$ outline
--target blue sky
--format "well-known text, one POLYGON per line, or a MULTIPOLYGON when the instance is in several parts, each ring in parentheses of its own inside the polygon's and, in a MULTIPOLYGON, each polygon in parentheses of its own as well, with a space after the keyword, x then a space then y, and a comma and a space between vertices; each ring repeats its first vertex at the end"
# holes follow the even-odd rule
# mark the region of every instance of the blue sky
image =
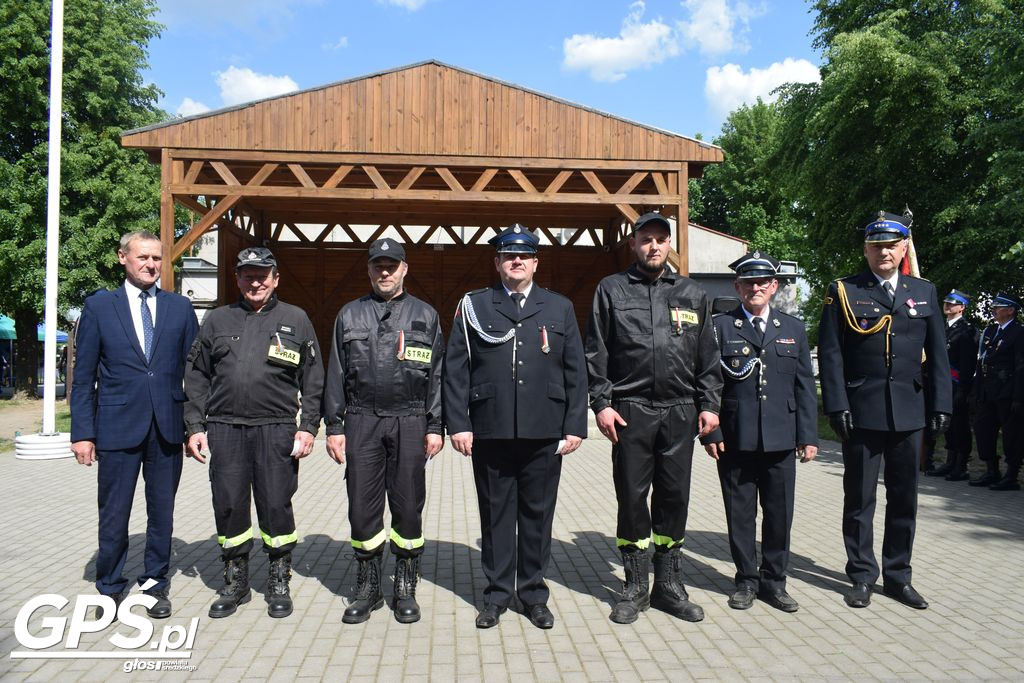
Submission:
POLYGON ((811 46, 809 33, 813 19, 804 0, 646 0, 633 2, 612 0, 250 0, 159 0, 158 20, 167 28, 150 46, 150 70, 145 76, 166 93, 160 107, 173 114, 187 115, 433 59, 687 136, 701 133, 709 140, 719 133, 727 112, 785 82, 816 80, 820 56, 811 46))

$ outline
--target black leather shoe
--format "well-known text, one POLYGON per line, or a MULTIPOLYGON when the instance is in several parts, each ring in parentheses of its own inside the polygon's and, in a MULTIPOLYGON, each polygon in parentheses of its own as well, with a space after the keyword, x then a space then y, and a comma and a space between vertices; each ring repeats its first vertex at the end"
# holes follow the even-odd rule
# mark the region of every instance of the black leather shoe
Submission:
POLYGON ((490 605, 486 605, 480 612, 476 619, 476 627, 480 629, 486 629, 494 627, 499 623, 500 617, 508 608, 504 606, 490 605))
POLYGON ((914 608, 923 610, 928 608, 928 602, 909 584, 893 584, 884 584, 883 589, 884 594, 902 603, 914 608))
POLYGON ((963 481, 969 479, 969 475, 966 470, 961 471, 956 471, 952 472, 944 477, 948 481, 963 481))
POLYGON ((925 476, 936 477, 944 477, 951 473, 953 469, 952 463, 948 463, 925 471, 925 476))
POLYGON ((866 607, 870 604, 872 589, 869 584, 857 582, 853 584, 851 589, 845 596, 845 601, 848 606, 855 608, 862 608, 866 607))
POLYGON ((525 611, 531 623, 536 627, 542 629, 551 629, 554 625, 555 620, 552 613, 545 604, 538 604, 527 607, 525 611))
POLYGON ((755 597, 755 593, 753 589, 748 586, 742 586, 737 588, 735 592, 730 596, 727 603, 730 608, 738 610, 745 610, 752 607, 755 597))
POLYGON ((1017 491, 1021 490, 1021 486, 1015 477, 1011 478, 1008 476, 989 486, 989 489, 995 491, 1017 491))
POLYGON ((154 589, 143 592, 147 595, 156 598, 157 602, 153 606, 146 609, 147 615, 153 619, 162 619, 170 617, 172 612, 172 606, 166 589, 154 589))
POLYGON ((987 487, 999 482, 1001 478, 998 472, 993 473, 987 473, 969 481, 969 485, 975 487, 987 487))
POLYGON ((798 611, 798 603, 787 593, 785 589, 779 589, 771 591, 762 591, 758 597, 769 605, 784 612, 791 613, 798 611))
MULTIPOLYGON (((117 617, 116 616, 117 609, 126 597, 126 593, 120 593, 106 596, 113 599, 116 607, 114 608, 115 614, 114 620, 116 621, 117 617)), ((95 612, 95 620, 100 621, 104 614, 104 608, 101 606, 97 606, 95 612)))

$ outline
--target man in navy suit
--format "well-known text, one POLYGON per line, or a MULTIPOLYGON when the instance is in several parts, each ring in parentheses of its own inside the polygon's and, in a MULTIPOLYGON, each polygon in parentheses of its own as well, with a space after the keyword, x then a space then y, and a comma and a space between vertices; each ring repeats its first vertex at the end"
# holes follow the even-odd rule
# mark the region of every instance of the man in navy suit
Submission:
POLYGON ((162 258, 162 244, 154 234, 139 231, 122 236, 117 254, 126 276, 123 286, 113 291, 99 291, 86 299, 78 329, 72 401, 72 448, 79 463, 88 466, 98 462, 99 548, 96 561, 96 590, 120 604, 129 582, 123 575, 128 549, 128 524, 140 468, 145 481, 148 520, 144 570, 137 580, 156 601, 146 612, 154 619, 171 616, 168 574, 171 545, 174 499, 182 468, 184 431, 183 410, 183 377, 186 358, 199 327, 189 299, 157 288, 162 258))

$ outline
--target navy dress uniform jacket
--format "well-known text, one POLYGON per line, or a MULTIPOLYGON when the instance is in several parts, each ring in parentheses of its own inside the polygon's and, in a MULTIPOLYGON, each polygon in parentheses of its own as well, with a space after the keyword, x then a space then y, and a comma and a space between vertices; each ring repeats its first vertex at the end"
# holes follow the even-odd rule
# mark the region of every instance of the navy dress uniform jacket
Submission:
POLYGON ((975 382, 980 400, 1013 403, 1024 402, 1024 326, 1018 320, 1011 320, 997 337, 998 326, 994 324, 990 325, 984 330, 980 344, 981 352, 978 362, 977 373, 975 382))
POLYGON ((183 386, 186 359, 199 327, 190 301, 182 295, 156 289, 156 314, 151 359, 147 361, 134 328, 130 306, 139 306, 139 301, 129 302, 125 287, 111 291, 100 291, 86 299, 78 327, 73 390, 71 394, 72 441, 93 440, 98 450, 124 450, 139 446, 146 437, 154 420, 164 441, 181 444, 185 435, 183 408, 186 398, 183 386))
POLYGON ((882 431, 912 431, 924 428, 927 416, 934 413, 952 414, 951 384, 941 300, 933 284, 922 279, 900 274, 891 308, 887 295, 871 271, 841 279, 855 323, 861 330, 872 329, 885 315, 892 314, 891 327, 872 334, 862 334, 850 327, 842 309, 837 282, 829 284, 819 328, 819 366, 824 412, 829 414, 850 410, 855 428, 882 431), (886 340, 888 334, 891 353, 891 367, 886 360, 886 340))
POLYGON ((558 439, 567 434, 583 437, 587 436, 587 376, 582 344, 572 304, 568 299, 534 284, 518 317, 514 303, 501 285, 469 293, 480 327, 491 336, 502 337, 515 326, 517 336, 502 344, 491 344, 482 339, 464 318, 461 306, 457 312, 445 355, 443 406, 448 433, 472 432, 475 439, 558 439), (542 331, 546 331, 548 353, 543 350, 542 331), (513 344, 515 349, 515 373, 513 369, 513 344))
POLYGON ((702 443, 724 442, 730 451, 791 451, 798 445, 817 444, 817 407, 816 390, 804 323, 795 317, 773 310, 766 323, 763 341, 744 313, 741 306, 732 311, 714 316, 714 327, 722 357, 724 385, 719 429, 702 439, 702 443), (730 373, 738 373, 752 363, 752 371, 742 380, 730 373), (760 358, 760 368, 753 362, 760 358))
POLYGON ((960 317, 951 325, 947 325, 947 353, 950 366, 953 394, 954 398, 969 396, 973 385, 978 351, 978 334, 976 330, 965 318, 960 317))

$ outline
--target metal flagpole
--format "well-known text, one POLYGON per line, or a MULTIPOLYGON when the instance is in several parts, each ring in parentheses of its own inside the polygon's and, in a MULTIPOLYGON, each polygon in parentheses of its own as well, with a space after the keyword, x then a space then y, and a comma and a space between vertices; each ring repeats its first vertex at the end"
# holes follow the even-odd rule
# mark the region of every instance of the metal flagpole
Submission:
POLYGON ((56 432, 55 402, 56 379, 57 272, 59 244, 61 139, 63 56, 63 0, 53 0, 52 6, 48 172, 45 301, 44 378, 42 430, 39 434, 21 436, 16 439, 16 457, 24 459, 52 459, 72 456, 69 434, 56 432))

